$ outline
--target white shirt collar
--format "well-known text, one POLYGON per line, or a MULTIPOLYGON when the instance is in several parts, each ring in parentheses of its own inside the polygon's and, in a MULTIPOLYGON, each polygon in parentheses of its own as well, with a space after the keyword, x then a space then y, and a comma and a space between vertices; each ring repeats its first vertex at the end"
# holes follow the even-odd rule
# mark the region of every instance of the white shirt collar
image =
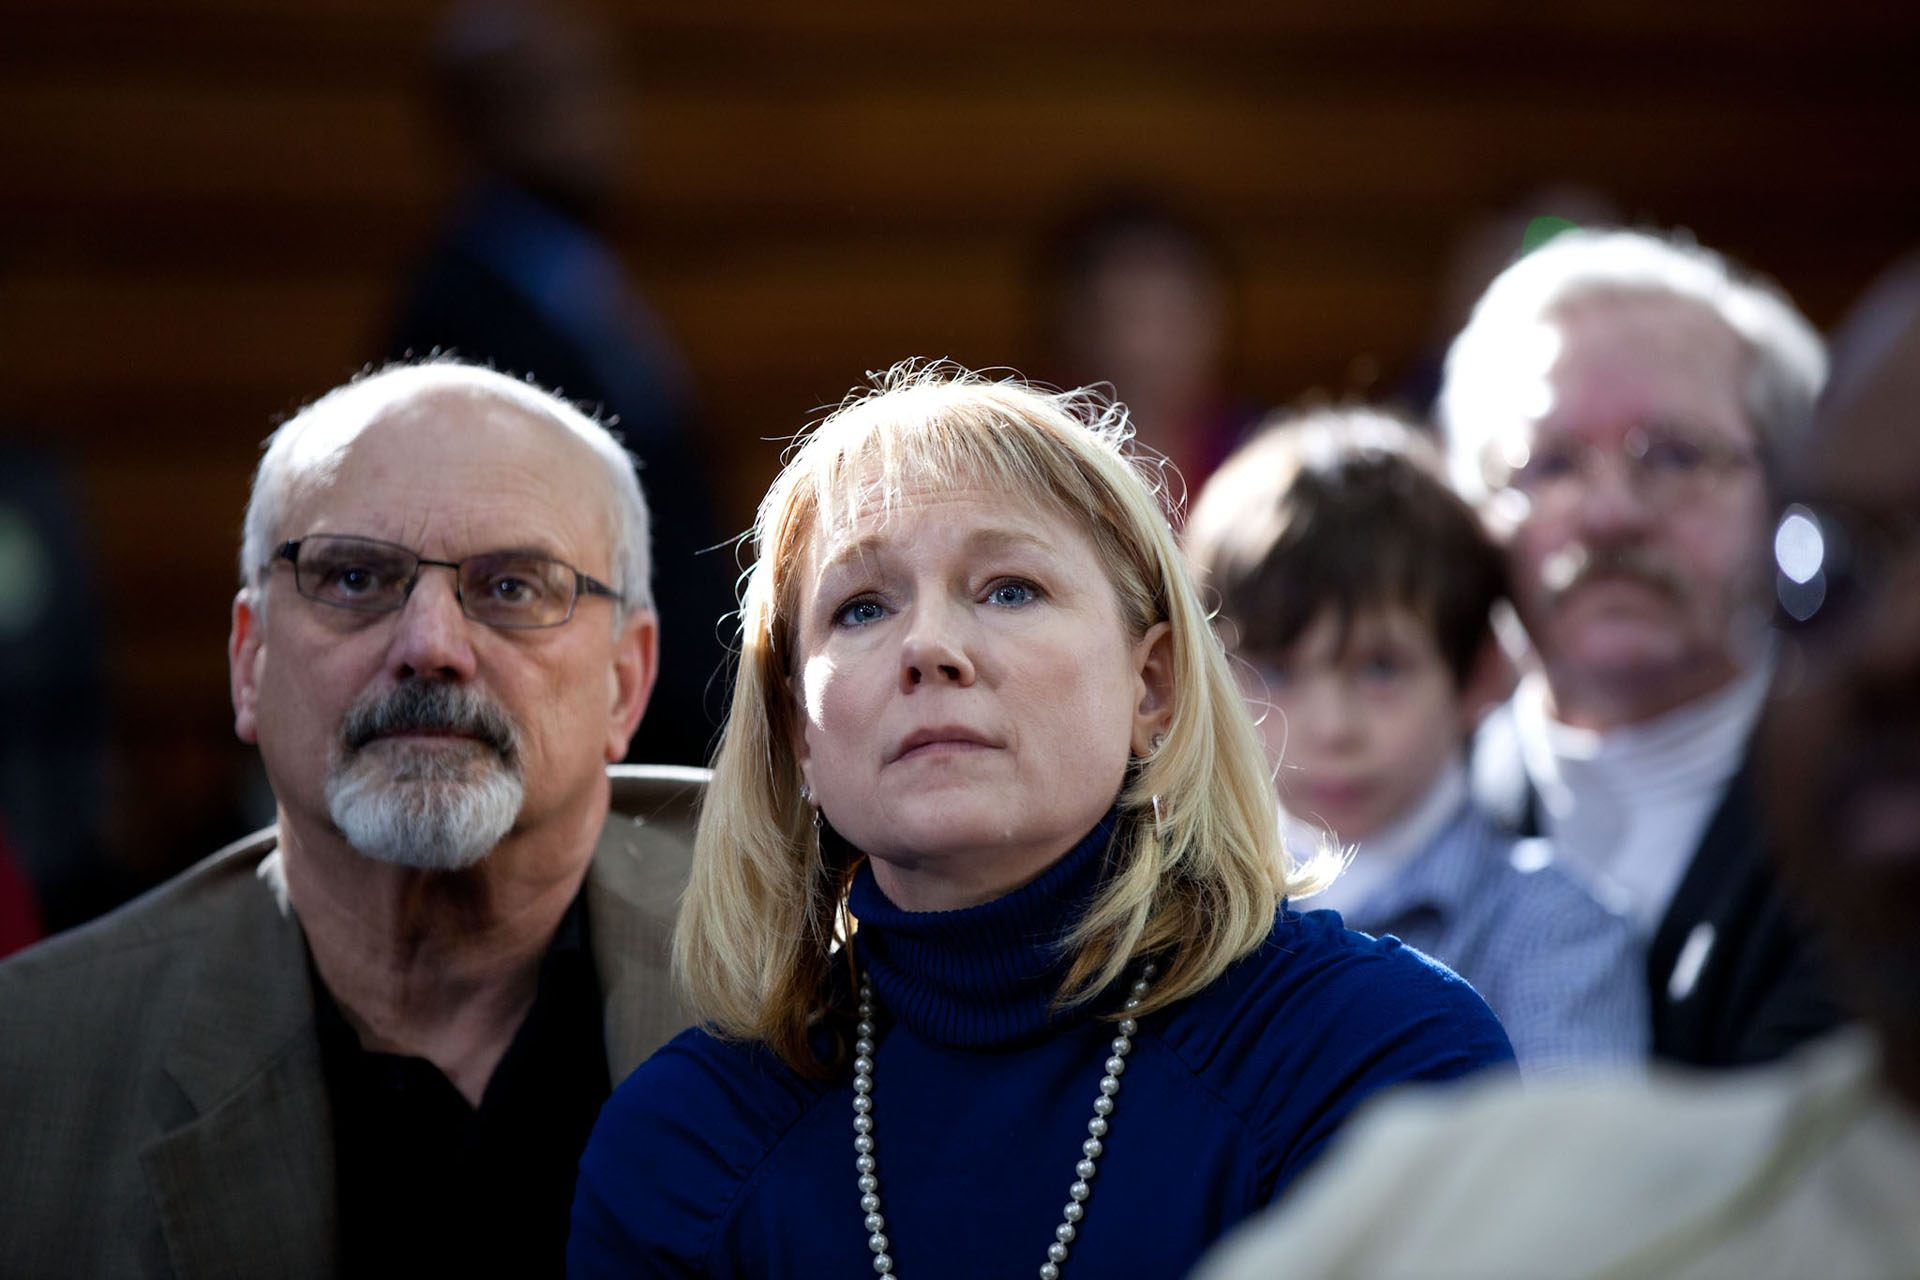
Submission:
POLYGON ((1603 732, 1567 726, 1550 716, 1545 678, 1536 672, 1524 677, 1514 697, 1515 726, 1526 771, 1539 799, 1542 825, 1563 861, 1588 874, 1604 901, 1624 893, 1627 905, 1649 934, 1663 913, 1726 786, 1741 764, 1747 741, 1762 709, 1773 666, 1770 657, 1716 692, 1644 722, 1603 732))
MULTIPOLYGON (((1313 906, 1351 912, 1425 850, 1467 800, 1469 788, 1465 759, 1456 757, 1442 772, 1419 801, 1387 827, 1353 846, 1347 867, 1329 888, 1313 898, 1313 906)), ((1284 834, 1290 848, 1305 850, 1328 838, 1321 827, 1284 813, 1284 834)))

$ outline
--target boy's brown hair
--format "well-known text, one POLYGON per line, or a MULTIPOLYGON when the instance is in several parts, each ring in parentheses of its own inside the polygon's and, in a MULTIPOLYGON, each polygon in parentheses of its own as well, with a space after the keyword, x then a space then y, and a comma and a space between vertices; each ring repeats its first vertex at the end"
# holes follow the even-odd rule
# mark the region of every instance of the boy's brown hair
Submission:
POLYGON ((1185 528, 1185 550, 1197 574, 1218 598, 1223 632, 1232 649, 1273 653, 1290 647, 1326 608, 1335 610, 1342 647, 1357 613, 1384 608, 1408 608, 1427 621, 1459 688, 1465 687, 1491 631, 1491 608, 1508 593, 1505 561, 1471 508, 1448 486, 1440 453, 1428 436, 1398 419, 1369 409, 1327 409, 1278 420, 1235 451, 1203 488, 1185 528))

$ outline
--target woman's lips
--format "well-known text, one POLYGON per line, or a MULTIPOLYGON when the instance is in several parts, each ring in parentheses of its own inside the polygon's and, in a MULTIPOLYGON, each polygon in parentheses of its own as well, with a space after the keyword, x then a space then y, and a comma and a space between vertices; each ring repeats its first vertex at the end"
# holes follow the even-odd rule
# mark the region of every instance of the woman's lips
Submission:
POLYGON ((906 750, 896 757, 896 762, 901 761, 924 759, 988 750, 987 745, 976 741, 943 739, 927 742, 906 750))
POLYGON ((944 726, 916 731, 903 739, 893 754, 892 762, 916 758, 929 758, 941 755, 965 753, 993 748, 997 744, 976 731, 962 727, 944 726))

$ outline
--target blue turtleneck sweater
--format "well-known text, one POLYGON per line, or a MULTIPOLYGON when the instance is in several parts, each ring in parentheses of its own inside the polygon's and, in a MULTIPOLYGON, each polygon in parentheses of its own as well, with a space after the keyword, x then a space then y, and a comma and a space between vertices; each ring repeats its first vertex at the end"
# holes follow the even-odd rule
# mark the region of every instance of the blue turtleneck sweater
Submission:
MULTIPOLYGON (((1399 1081, 1448 1079, 1512 1057, 1506 1037, 1482 1001, 1453 974, 1396 943, 1345 931, 1336 914, 1281 911, 1268 942, 1200 994, 1141 1020, 1077 1240, 1063 1272, 1084 1277, 1181 1277, 1214 1239, 1282 1191, 1365 1096, 1399 1081)), ((1065 971, 1058 944, 1104 877, 1111 817, 1036 880, 999 900, 955 912, 911 913, 892 906, 864 867, 851 890, 860 954, 881 1008, 873 1094, 878 1178, 896 1272, 910 1279, 1036 1275, 1061 1218, 1115 1027, 1105 1019, 1120 994, 1062 1014, 1051 1005, 1065 971)), ((873 1274, 855 1176, 850 1072, 828 1083, 800 1078, 761 1045, 725 1042, 697 1029, 682 1034, 636 1070, 606 1103, 582 1161, 568 1258, 571 1277, 696 1276, 780 1280, 873 1274)))

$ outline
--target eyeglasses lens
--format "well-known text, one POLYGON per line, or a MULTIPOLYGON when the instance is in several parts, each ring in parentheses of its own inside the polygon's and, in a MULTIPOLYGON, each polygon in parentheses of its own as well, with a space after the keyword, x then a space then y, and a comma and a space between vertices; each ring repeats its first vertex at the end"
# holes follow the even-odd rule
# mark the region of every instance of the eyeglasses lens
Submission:
POLYGON ((466 614, 478 622, 507 627, 535 627, 555 625, 568 617, 573 606, 576 578, 573 571, 553 560, 538 556, 503 554, 473 556, 460 564, 460 588, 466 614))
POLYGON ((409 584, 418 567, 416 558, 401 548, 355 538, 309 537, 300 542, 295 565, 297 590, 311 599, 338 607, 368 612, 384 612, 398 609, 404 604, 409 584))

